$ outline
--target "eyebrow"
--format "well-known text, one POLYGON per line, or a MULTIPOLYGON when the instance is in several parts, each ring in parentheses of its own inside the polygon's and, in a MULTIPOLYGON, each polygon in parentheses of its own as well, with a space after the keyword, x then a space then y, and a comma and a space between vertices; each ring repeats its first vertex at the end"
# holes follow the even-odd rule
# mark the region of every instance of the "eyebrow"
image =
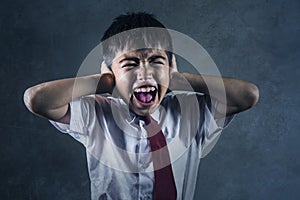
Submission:
POLYGON ((136 57, 127 57, 123 59, 118 62, 121 63, 125 61, 133 61, 137 63, 139 62, 139 59, 136 57))

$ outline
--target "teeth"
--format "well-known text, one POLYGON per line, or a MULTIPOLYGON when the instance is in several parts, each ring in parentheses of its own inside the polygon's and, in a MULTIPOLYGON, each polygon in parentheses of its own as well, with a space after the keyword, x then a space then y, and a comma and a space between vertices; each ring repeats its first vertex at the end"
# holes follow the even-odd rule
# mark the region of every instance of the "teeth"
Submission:
POLYGON ((151 87, 153 86, 150 87, 136 88, 134 91, 138 93, 141 92, 146 92, 155 91, 155 87, 151 87))

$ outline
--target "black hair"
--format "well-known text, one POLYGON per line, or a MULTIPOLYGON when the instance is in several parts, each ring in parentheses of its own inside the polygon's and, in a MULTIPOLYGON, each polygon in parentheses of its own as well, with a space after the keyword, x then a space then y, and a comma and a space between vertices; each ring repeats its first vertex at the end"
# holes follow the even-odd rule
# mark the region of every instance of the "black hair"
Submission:
POLYGON ((116 17, 112 23, 109 27, 105 32, 101 40, 103 49, 103 57, 106 64, 110 66, 112 61, 116 55, 118 50, 124 50, 125 48, 154 47, 158 46, 165 49, 167 56, 171 65, 172 52, 172 42, 171 37, 168 31, 164 25, 160 22, 151 14, 143 12, 138 12, 136 13, 129 13, 116 17), (148 27, 154 27, 152 29, 148 27), (121 32, 128 31, 125 33, 121 32))

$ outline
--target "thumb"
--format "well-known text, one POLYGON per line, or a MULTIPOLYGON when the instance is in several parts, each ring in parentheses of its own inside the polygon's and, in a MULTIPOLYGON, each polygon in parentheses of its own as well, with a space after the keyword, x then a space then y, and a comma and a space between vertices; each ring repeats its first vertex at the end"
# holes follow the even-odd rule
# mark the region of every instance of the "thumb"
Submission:
POLYGON ((108 74, 112 74, 111 68, 110 70, 109 68, 106 64, 105 61, 102 61, 100 70, 101 74, 108 73, 108 74))

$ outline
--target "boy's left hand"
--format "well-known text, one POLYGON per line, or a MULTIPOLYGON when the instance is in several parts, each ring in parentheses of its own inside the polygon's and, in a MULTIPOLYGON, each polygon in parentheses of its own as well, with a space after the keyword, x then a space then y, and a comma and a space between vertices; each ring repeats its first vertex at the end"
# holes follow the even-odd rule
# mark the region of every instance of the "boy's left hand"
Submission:
POLYGON ((171 75, 173 72, 178 72, 177 64, 175 55, 173 53, 171 63, 170 67, 171 65, 170 71, 171 75))

